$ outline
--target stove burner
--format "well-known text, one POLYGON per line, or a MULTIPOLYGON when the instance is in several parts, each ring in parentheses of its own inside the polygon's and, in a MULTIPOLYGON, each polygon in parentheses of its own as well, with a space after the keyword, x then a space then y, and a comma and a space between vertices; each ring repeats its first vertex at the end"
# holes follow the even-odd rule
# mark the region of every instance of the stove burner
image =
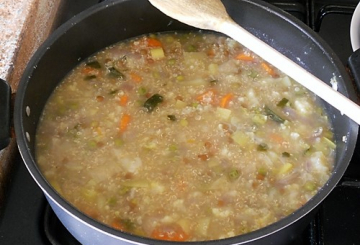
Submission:
POLYGON ((356 6, 348 4, 343 4, 341 5, 325 5, 321 7, 316 16, 316 19, 313 27, 314 31, 319 32, 322 22, 325 16, 329 14, 339 14, 352 15, 352 14, 354 11, 356 6))
POLYGON ((50 243, 52 245, 81 245, 68 231, 62 224, 53 211, 49 205, 48 204, 45 208, 44 221, 44 229, 46 237, 50 243))

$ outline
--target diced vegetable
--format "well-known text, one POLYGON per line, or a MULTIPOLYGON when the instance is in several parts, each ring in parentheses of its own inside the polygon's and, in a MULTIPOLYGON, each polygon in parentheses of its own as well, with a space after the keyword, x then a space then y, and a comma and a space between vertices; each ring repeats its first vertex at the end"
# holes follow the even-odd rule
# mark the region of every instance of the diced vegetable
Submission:
POLYGON ((151 235, 152 238, 160 240, 173 241, 177 241, 179 242, 188 240, 189 236, 189 235, 185 233, 181 226, 177 224, 172 224, 168 225, 165 225, 156 227, 153 231, 151 235))
POLYGON ((277 77, 278 75, 275 71, 268 63, 264 62, 262 62, 261 65, 264 70, 270 75, 273 77, 277 77))
POLYGON ((219 107, 217 107, 216 110, 216 115, 220 118, 225 119, 223 120, 228 120, 230 117, 232 111, 228 109, 219 107))
POLYGON ((284 175, 289 173, 293 168, 293 164, 289 163, 286 163, 279 168, 277 173, 279 174, 277 175, 284 175))
POLYGON ((167 118, 171 121, 176 121, 177 119, 175 115, 168 115, 167 118))
POLYGON ((265 106, 264 111, 265 109, 265 114, 274 121, 280 123, 284 123, 285 121, 285 119, 284 119, 277 114, 271 109, 267 106, 265 106))
POLYGON ((124 107, 125 106, 127 105, 129 97, 128 99, 128 96, 125 94, 121 96, 120 99, 119 104, 124 107))
POLYGON ((134 72, 132 72, 131 74, 130 72, 131 79, 136 82, 138 83, 142 81, 142 77, 134 72))
POLYGON ((228 177, 230 181, 234 181, 239 178, 240 174, 239 170, 235 169, 233 169, 229 171, 228 176, 228 177))
POLYGON ((200 102, 200 103, 207 104, 214 104, 215 102, 215 100, 216 90, 212 89, 209 90, 203 93, 198 96, 197 96, 196 100, 200 102))
POLYGON ((235 59, 245 61, 254 61, 254 57, 247 53, 241 53, 235 57, 235 59))
POLYGON ((290 101, 286 98, 284 98, 276 104, 278 105, 276 106, 283 108, 285 105, 286 107, 286 104, 290 101))
POLYGON ((248 135, 241 131, 237 131, 233 133, 231 137, 234 141, 235 142, 239 145, 243 147, 247 144, 249 143, 250 139, 248 135))
POLYGON ((125 79, 125 75, 119 71, 115 68, 114 67, 110 67, 109 69, 108 67, 109 72, 109 76, 116 78, 123 79, 125 79))
POLYGON ((219 68, 217 64, 210 64, 208 67, 209 73, 213 75, 218 74, 218 72, 219 68))
POLYGON ((159 60, 165 58, 165 54, 163 48, 159 47, 160 48, 155 48, 150 50, 150 52, 152 59, 157 60, 159 60))
POLYGON ((131 116, 130 115, 125 113, 126 114, 123 114, 120 120, 119 126, 119 130, 121 134, 122 133, 126 131, 130 122, 131 118, 131 116))
POLYGON ((326 143, 330 148, 335 149, 336 147, 336 145, 333 141, 326 137, 324 137, 322 138, 325 143, 326 141, 326 143))
POLYGON ((175 105, 176 108, 181 109, 186 107, 188 105, 186 103, 180 100, 176 100, 175 105))
POLYGON ((222 98, 220 102, 220 107, 225 108, 227 107, 229 103, 233 98, 234 97, 233 93, 229 93, 224 96, 222 98))
POLYGON ((258 151, 267 151, 269 148, 269 146, 265 143, 260 143, 257 148, 258 151))
POLYGON ((267 121, 267 116, 265 115, 259 114, 255 114, 252 118, 252 120, 255 124, 262 125, 266 123, 267 121))
POLYGON ((87 66, 97 69, 100 69, 101 67, 100 63, 96 60, 92 60, 94 61, 90 61, 86 63, 86 67, 87 66))
POLYGON ((143 106, 146 108, 148 112, 152 112, 159 104, 163 102, 163 96, 162 96, 158 94, 154 94, 154 95, 150 97, 150 98, 146 100, 143 106))
POLYGON ((162 47, 162 43, 157 39, 153 38, 149 38, 148 37, 147 42, 148 47, 162 47))

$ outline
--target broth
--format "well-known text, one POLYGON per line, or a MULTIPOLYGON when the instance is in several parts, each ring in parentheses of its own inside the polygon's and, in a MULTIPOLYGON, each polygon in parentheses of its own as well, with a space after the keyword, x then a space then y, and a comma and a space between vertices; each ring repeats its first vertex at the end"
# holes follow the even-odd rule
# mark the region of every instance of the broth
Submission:
POLYGON ((142 36, 116 44, 101 51, 88 59, 73 70, 56 89, 46 105, 38 129, 36 139, 36 158, 42 172, 54 188, 75 207, 95 219, 116 229, 142 236, 171 241, 200 241, 226 238, 256 230, 275 222, 295 211, 307 202, 327 181, 333 169, 335 149, 332 130, 327 116, 315 95, 285 75, 233 40, 223 36, 200 32, 184 33, 161 33, 142 36))

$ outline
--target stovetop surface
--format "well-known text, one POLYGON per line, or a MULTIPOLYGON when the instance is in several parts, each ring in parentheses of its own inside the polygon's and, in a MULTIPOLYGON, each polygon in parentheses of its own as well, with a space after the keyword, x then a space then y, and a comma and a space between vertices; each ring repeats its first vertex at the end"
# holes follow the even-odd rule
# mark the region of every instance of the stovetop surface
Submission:
MULTIPOLYGON (((14 166, 5 202, 5 207, 0 216, 0 245, 19 245, 23 244, 36 245, 75 245, 79 244, 67 231, 61 224, 50 208, 42 192, 29 174, 18 153, 14 162, 14 166)), ((349 167, 340 183, 323 203, 315 217, 306 229, 292 245, 355 245, 360 244, 360 140, 358 140, 354 155, 349 167)), ((348 58, 352 53, 349 35, 351 16, 359 0, 267 0, 271 3, 289 12, 301 20, 317 32, 326 41, 339 57, 345 66, 348 58)), ((58 18, 58 26, 76 14, 96 4, 102 0, 64 0, 63 8, 58 18)))

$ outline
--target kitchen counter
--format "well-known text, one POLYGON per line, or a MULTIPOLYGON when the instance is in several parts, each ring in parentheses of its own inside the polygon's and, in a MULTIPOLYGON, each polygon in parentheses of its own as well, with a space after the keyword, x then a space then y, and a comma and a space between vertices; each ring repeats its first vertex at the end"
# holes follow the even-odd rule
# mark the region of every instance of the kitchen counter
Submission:
MULTIPOLYGON (((1 0, 0 5, 0 78, 6 81, 10 84, 13 93, 15 93, 22 74, 29 60, 36 50, 46 38, 52 30, 56 17, 58 11, 62 4, 62 0, 1 0)), ((8 147, 0 151, 0 208, 5 197, 5 188, 12 165, 12 161, 17 149, 14 137, 8 147)))

